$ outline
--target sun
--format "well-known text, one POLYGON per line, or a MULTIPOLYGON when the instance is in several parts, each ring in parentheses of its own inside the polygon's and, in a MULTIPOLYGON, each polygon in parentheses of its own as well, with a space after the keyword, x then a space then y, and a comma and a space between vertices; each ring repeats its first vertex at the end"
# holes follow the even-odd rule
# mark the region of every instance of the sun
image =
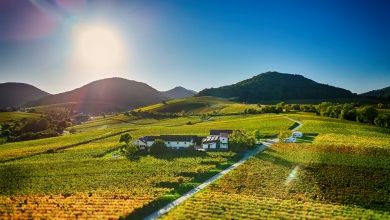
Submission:
POLYGON ((73 56, 79 68, 87 68, 92 70, 107 71, 114 71, 124 65, 126 57, 124 42, 119 32, 109 25, 103 24, 97 24, 91 25, 81 24, 74 27, 72 34, 73 34, 73 56))

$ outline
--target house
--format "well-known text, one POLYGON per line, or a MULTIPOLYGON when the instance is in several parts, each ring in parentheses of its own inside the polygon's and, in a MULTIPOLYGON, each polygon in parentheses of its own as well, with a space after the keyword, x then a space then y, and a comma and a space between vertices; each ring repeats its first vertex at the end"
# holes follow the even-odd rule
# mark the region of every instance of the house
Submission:
POLYGON ((223 133, 219 135, 210 135, 203 139, 202 144, 202 148, 205 149, 228 149, 228 134, 224 133, 223 133))
POLYGON ((294 137, 291 137, 284 139, 284 142, 287 143, 295 143, 296 142, 296 138, 294 137))
POLYGON ((296 132, 293 132, 292 137, 296 138, 300 138, 303 137, 303 133, 298 131, 294 131, 296 132))
POLYGON ((191 146, 195 146, 198 139, 200 139, 196 136, 192 135, 161 135, 159 136, 145 136, 138 139, 134 141, 134 145, 141 147, 151 147, 156 139, 160 139, 163 140, 168 148, 177 149, 187 148, 191 146))

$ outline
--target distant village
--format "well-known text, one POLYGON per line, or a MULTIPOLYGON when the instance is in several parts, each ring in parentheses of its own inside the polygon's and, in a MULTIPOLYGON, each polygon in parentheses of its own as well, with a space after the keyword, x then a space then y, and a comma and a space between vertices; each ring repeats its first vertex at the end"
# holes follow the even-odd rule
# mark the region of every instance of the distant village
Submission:
POLYGON ((197 150, 226 150, 230 147, 228 145, 229 141, 229 137, 233 132, 233 130, 210 130, 209 135, 205 137, 193 135, 171 135, 149 136, 144 136, 134 141, 134 144, 140 148, 138 149, 145 149, 152 146, 154 142, 158 139, 163 140, 166 146, 171 149, 186 149, 193 146, 197 150))

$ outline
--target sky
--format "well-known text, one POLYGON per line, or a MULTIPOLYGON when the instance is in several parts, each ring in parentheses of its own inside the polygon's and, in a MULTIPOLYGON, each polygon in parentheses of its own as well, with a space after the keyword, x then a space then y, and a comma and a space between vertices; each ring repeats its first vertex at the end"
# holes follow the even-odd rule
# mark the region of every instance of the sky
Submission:
POLYGON ((235 83, 267 71, 300 74, 315 81, 344 88, 359 93, 390 86, 390 0, 260 0, 120 0, 105 1, 69 0, 0 0, 0 82, 22 82, 31 84, 52 94, 70 90, 99 79, 111 77, 121 77, 143 82, 159 90, 166 90, 178 86, 199 91, 205 88, 216 87, 235 83))

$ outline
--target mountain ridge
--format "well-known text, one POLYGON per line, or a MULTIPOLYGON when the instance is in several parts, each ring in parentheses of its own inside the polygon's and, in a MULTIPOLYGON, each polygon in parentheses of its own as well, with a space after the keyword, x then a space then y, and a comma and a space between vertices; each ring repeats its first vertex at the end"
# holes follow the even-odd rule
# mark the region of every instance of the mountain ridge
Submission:
POLYGON ((28 102, 47 96, 51 95, 51 94, 40 89, 30 84, 25 83, 13 82, 8 82, 4 83, 0 83, 0 108, 15 107, 19 107, 23 105, 28 102))
POLYGON ((138 107, 157 103, 167 99, 161 93, 145 83, 116 77, 97 80, 75 89, 65 92, 53 95, 28 103, 27 106, 32 107, 32 106, 47 105, 73 102, 78 103, 77 111, 83 112, 94 113, 127 110, 138 107))
POLYGON ((262 73, 252 77, 233 84, 215 88, 204 89, 197 94, 200 96, 211 96, 234 99, 240 101, 254 103, 262 101, 277 100, 284 101, 288 100, 311 99, 323 99, 346 98, 356 98, 357 95, 348 90, 316 82, 301 75, 297 74, 280 73, 273 71, 262 73))
POLYGON ((375 98, 379 99, 390 100, 390 86, 385 87, 380 89, 372 90, 364 93, 358 94, 361 96, 371 98, 375 98))
POLYGON ((177 86, 169 90, 165 91, 161 91, 162 94, 167 97, 173 99, 184 98, 193 96, 198 93, 192 90, 187 89, 181 86, 177 86))

